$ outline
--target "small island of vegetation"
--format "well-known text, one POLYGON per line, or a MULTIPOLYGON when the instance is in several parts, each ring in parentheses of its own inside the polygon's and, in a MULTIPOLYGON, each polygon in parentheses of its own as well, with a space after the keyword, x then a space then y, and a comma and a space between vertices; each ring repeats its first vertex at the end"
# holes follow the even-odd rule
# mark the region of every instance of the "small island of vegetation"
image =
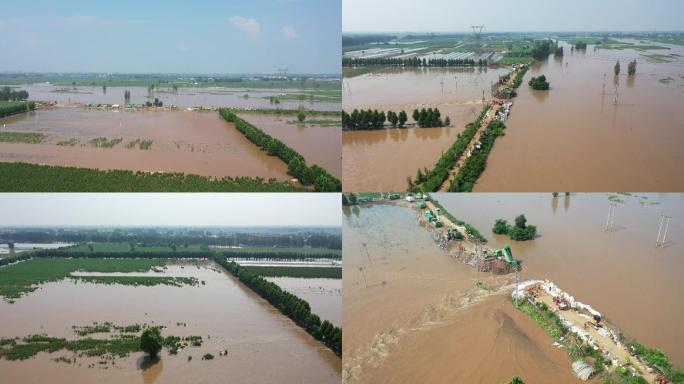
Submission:
POLYGON ((513 240, 520 241, 531 240, 535 238, 537 231, 536 225, 527 225, 527 220, 523 213, 515 218, 515 225, 509 225, 505 219, 497 219, 493 227, 492 232, 499 235, 508 235, 513 240))
POLYGON ((545 75, 541 75, 537 77, 532 77, 528 84, 532 89, 537 90, 548 90, 550 85, 548 81, 546 81, 546 79, 545 75))

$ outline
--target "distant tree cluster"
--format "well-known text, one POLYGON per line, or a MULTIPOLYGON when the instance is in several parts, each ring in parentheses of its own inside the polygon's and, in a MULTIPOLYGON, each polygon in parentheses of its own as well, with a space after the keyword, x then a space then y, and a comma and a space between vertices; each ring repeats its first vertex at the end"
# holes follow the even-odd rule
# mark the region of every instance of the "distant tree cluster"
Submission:
POLYGON ((554 56, 557 57, 563 57, 564 55, 563 47, 562 46, 558 46, 555 50, 554 52, 554 56))
POLYGON ((635 75, 636 71, 636 67, 637 63, 635 58, 634 60, 628 63, 628 75, 630 76, 635 75))
POLYGON ((541 41, 537 41, 531 51, 531 55, 537 60, 543 60, 547 59, 550 54, 556 50, 557 45, 558 44, 551 40, 545 40, 541 41))
POLYGON ((379 58, 343 58, 342 63, 344 67, 386 66, 393 67, 476 67, 474 66, 482 67, 487 66, 487 61, 483 59, 476 60, 470 59, 428 59, 415 57, 409 58, 377 57, 379 58))
POLYGON ((288 164, 288 172, 299 180, 303 185, 313 185, 316 191, 323 192, 334 192, 341 191, 342 186, 340 180, 331 175, 324 169, 318 165, 308 166, 303 156, 279 140, 269 135, 260 129, 239 117, 229 109, 223 108, 218 111, 222 117, 228 121, 234 123, 236 128, 248 139, 260 147, 267 151, 269 155, 276 156, 288 164))
POLYGON ((578 41, 574 46, 574 48, 579 50, 583 50, 587 48, 587 43, 582 41, 578 41))
POLYGON ((531 87, 535 90, 548 90, 550 85, 546 80, 546 79, 545 75, 541 75, 537 77, 532 77, 528 83, 530 87, 531 87))
POLYGON ((536 226, 532 225, 527 225, 527 221, 525 216, 522 214, 515 218, 515 225, 509 225, 505 219, 497 219, 492 229, 492 232, 499 235, 508 235, 513 240, 519 241, 532 240, 536 235, 536 226))
POLYGON ((155 98, 153 102, 147 101, 146 101, 145 105, 148 107, 153 107, 151 106, 157 107, 161 107, 163 106, 163 102, 157 98, 155 98))
POLYGON ((396 112, 392 111, 388 111, 387 114, 387 118, 393 128, 400 127, 398 128, 403 128, 407 120, 407 116, 406 112, 402 110, 397 114, 396 112))
POLYGON ((436 108, 429 108, 427 109, 423 108, 419 110, 416 108, 413 112, 412 117, 416 122, 418 126, 422 128, 429 127, 443 127, 444 123, 441 118, 441 112, 436 108))
POLYGON ((351 114, 346 113, 343 109, 342 114, 342 127, 346 130, 365 130, 382 129, 387 118, 386 114, 384 112, 370 109, 366 110, 360 110, 354 109, 351 114))
POLYGON ((9 87, 0 88, 0 101, 21 100, 25 100, 29 98, 29 93, 25 90, 15 90, 9 87))

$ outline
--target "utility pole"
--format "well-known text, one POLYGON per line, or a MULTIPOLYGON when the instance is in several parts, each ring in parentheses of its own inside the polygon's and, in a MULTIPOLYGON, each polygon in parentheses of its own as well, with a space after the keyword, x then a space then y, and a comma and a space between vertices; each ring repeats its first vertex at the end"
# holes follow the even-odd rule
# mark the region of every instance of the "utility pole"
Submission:
POLYGON ((604 229, 604 231, 612 231, 614 224, 615 208, 615 204, 610 204, 609 206, 609 210, 607 220, 604 229))
POLYGON ((362 243, 363 246, 365 250, 365 252, 367 256, 369 264, 370 266, 371 260, 369 253, 367 249, 367 245, 366 243, 362 243))
POLYGON ((365 288, 368 288, 367 281, 364 269, 364 267, 360 265, 359 264, 358 269, 361 273, 364 281, 365 288))
POLYGON ((661 248, 664 248, 665 241, 669 226, 671 219, 671 217, 663 214, 661 217, 660 225, 656 242, 656 248, 660 245, 661 248), (660 237, 661 230, 663 225, 663 223, 665 223, 665 227, 662 239, 660 237))
POLYGON ((518 289, 519 285, 519 272, 520 271, 516 270, 516 277, 515 296, 515 304, 517 308, 519 306, 518 301, 518 297, 519 293, 518 289))

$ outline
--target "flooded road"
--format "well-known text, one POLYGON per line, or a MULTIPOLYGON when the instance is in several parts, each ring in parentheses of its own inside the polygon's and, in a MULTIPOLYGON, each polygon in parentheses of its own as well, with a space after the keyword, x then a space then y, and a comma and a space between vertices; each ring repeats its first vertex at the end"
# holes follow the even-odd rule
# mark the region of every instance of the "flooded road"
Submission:
MULTIPOLYGON (((308 124, 289 124, 297 119, 297 115, 260 115, 248 113, 239 116, 272 136, 282 141, 302 155, 309 165, 317 164, 325 169, 334 176, 341 177, 341 159, 342 155, 341 140, 341 120, 339 126, 312 126, 308 124)), ((323 120, 329 120, 329 117, 308 116, 308 119, 323 120)))
POLYGON ((475 119, 482 109, 482 91, 489 99, 489 87, 507 70, 489 69, 422 68, 418 69, 390 69, 377 73, 343 79, 343 109, 350 113, 354 109, 371 109, 400 111, 405 110, 409 117, 409 123, 413 122, 411 117, 413 109, 435 107, 439 109, 443 117, 449 116, 452 128, 422 128, 414 129, 342 132, 343 169, 343 188, 348 191, 375 190, 406 190, 406 176, 415 177, 418 168, 431 168, 445 150, 451 146, 467 123, 475 119))
POLYGON ((127 358, 117 359, 116 364, 107 369, 87 368, 89 358, 78 358, 80 365, 59 363, 49 360, 69 353, 63 351, 52 354, 41 353, 35 358, 22 361, 0 360, 0 381, 30 383, 122 383, 225 383, 228 377, 231 381, 249 383, 277 382, 292 383, 339 383, 340 359, 265 301, 231 276, 217 270, 213 263, 199 267, 171 265, 164 274, 172 276, 193 276, 207 284, 196 286, 172 287, 168 286, 140 287, 113 285, 99 285, 66 281, 43 284, 39 290, 20 299, 14 304, 0 302, 0 337, 11 337, 39 333, 74 338, 72 325, 88 325, 94 322, 110 321, 117 325, 148 324, 165 325, 162 334, 179 336, 200 335, 205 339, 201 347, 189 347, 179 351, 177 356, 169 355, 166 349, 162 351, 160 362, 144 370, 139 368, 141 353, 135 353, 127 358), (214 360, 204 361, 199 358, 208 351, 216 356, 214 360), (218 356, 219 349, 228 349, 228 356, 218 356), (195 358, 188 362, 189 354, 195 358))
POLYGON ((306 278, 276 277, 265 277, 265 279, 275 283, 283 289, 307 301, 310 305, 312 313, 316 314, 323 320, 328 320, 336 326, 342 327, 342 279, 306 278))
POLYGON ((393 205, 345 207, 343 230, 344 247, 343 298, 344 348, 343 383, 393 382, 398 383, 425 382, 484 382, 502 382, 522 373, 529 382, 543 382, 553 378, 562 382, 573 382, 568 359, 563 352, 550 348, 551 340, 533 321, 518 314, 503 295, 486 295, 474 285, 479 280, 489 286, 500 286, 509 282, 511 276, 497 276, 481 273, 449 256, 435 245, 429 232, 419 226, 416 211, 393 205))
POLYGON ((3 131, 26 132, 38 132, 48 136, 43 144, 0 143, 0 161, 33 163, 106 169, 123 169, 159 172, 179 172, 209 176, 255 176, 288 180, 287 165, 277 158, 268 155, 248 140, 228 122, 224 120, 215 112, 197 112, 175 111, 154 112, 148 111, 122 112, 61 108, 50 110, 40 110, 26 114, 0 119, 0 126, 4 125, 3 131), (112 148, 96 148, 89 145, 88 141, 96 137, 121 138, 122 142, 112 148), (126 148, 127 143, 137 140, 153 140, 150 151, 137 148, 126 148), (79 140, 75 146, 56 145, 62 141, 67 141, 74 138, 79 140))
POLYGON ((296 109, 300 107, 316 110, 340 110, 340 103, 317 102, 315 98, 313 104, 307 96, 305 101, 280 100, 280 104, 275 106, 270 103, 269 97, 288 95, 310 94, 311 90, 285 89, 255 89, 214 87, 208 88, 180 88, 177 92, 170 88, 164 88, 156 89, 149 93, 147 87, 107 87, 106 92, 99 86, 58 86, 43 84, 20 85, 20 88, 29 92, 30 100, 43 101, 55 101, 59 103, 108 104, 125 104, 124 93, 127 89, 131 94, 130 103, 137 104, 143 104, 147 101, 152 101, 156 98, 160 99, 165 106, 175 105, 181 108, 202 106, 207 107, 266 108, 296 109))
POLYGON ((594 307, 626 334, 651 347, 658 347, 667 353, 676 367, 684 367, 684 331, 681 326, 684 321, 684 287, 681 283, 684 272, 684 194, 650 194, 635 196, 619 196, 625 201, 616 205, 613 231, 604 231, 610 202, 607 194, 579 194, 554 198, 549 194, 434 194, 436 198, 455 216, 472 224, 490 240, 487 246, 497 248, 511 242, 514 256, 523 260, 521 279, 550 279, 577 299, 594 307), (525 214, 529 224, 537 225, 539 238, 526 242, 512 242, 506 237, 493 235, 491 229, 496 219, 503 218, 510 222, 521 213, 525 214), (655 248, 661 213, 672 216, 664 248, 655 248))
POLYGON ((681 191, 684 187, 681 170, 684 165, 684 133, 682 129, 684 118, 684 46, 656 44, 672 48, 668 50, 636 51, 632 49, 616 50, 594 50, 594 45, 589 45, 586 52, 578 51, 571 53, 568 45, 563 44, 565 55, 561 61, 551 57, 547 61, 534 65, 526 75, 518 93, 511 116, 507 123, 506 135, 498 139, 488 161, 487 167, 475 186, 475 191, 544 191, 555 190, 588 191, 637 190, 644 191, 681 191), (535 91, 526 86, 529 79, 544 73, 551 86, 550 91, 535 91), (649 62, 643 54, 678 55, 669 57, 670 62, 649 62), (629 78, 626 73, 628 62, 637 58, 637 71, 635 76, 629 78), (614 78, 613 66, 619 58, 622 70, 619 78, 614 78), (618 87, 618 105, 614 105, 616 83, 618 87))

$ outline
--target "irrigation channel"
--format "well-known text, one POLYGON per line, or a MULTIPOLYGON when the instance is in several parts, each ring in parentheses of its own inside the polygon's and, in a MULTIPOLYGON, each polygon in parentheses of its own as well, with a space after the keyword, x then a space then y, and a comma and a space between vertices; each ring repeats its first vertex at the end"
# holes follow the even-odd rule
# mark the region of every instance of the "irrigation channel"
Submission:
POLYGON ((532 65, 517 93, 515 111, 507 122, 506 136, 497 140, 496 148, 488 159, 487 167, 475 187, 474 191, 534 191, 558 189, 577 191, 598 191, 631 190, 666 192, 683 190, 684 182, 680 175, 684 160, 681 149, 684 144, 684 134, 681 128, 684 117, 684 109, 680 108, 684 90, 684 47, 658 43, 663 49, 636 50, 627 46, 623 49, 595 49, 595 45, 588 45, 586 50, 572 50, 568 44, 561 42, 565 54, 561 59, 552 57, 532 65), (544 74, 550 83, 550 91, 535 91, 526 85, 529 78, 544 74), (627 76, 627 62, 637 59, 636 76, 627 76), (623 69, 619 76, 614 76, 613 67, 618 59, 623 69))
POLYGON ((445 383, 463 380, 479 382, 506 382, 518 374, 527 382, 577 383, 568 347, 561 347, 531 316, 516 308, 510 296, 516 284, 515 273, 477 272, 472 257, 462 257, 486 249, 501 249, 510 242, 513 256, 522 261, 519 277, 520 286, 525 292, 524 280, 548 279, 569 294, 577 310, 561 310, 552 295, 536 292, 538 299, 590 337, 602 351, 609 351, 616 363, 605 367, 604 375, 617 375, 618 370, 640 368, 644 378, 653 379, 659 374, 637 357, 631 356, 625 342, 616 343, 613 339, 622 334, 647 346, 662 349, 670 359, 675 369, 684 365, 683 334, 680 328, 684 311, 680 298, 683 293, 679 278, 684 271, 678 239, 684 234, 676 218, 684 217, 682 194, 636 195, 583 194, 554 197, 549 194, 476 194, 464 196, 436 193, 431 196, 440 203, 417 210, 414 202, 387 200, 344 208, 345 217, 343 229, 344 249, 343 300, 345 325, 343 383, 368 383, 380 380, 413 382, 422 381, 445 383), (511 219, 521 213, 539 228, 540 236, 530 241, 517 242, 490 232, 497 218, 511 219), (467 237, 462 241, 441 242, 440 237, 452 224, 445 215, 446 211, 476 228, 488 241, 486 245, 467 237), (673 217, 667 237, 661 247, 654 247, 661 213, 673 217), (426 208, 435 212, 440 205, 442 227, 438 229, 424 221, 426 208), (592 315, 582 303, 586 303, 601 315, 600 326, 592 325, 592 315), (606 217, 610 205, 615 205, 615 219, 606 230, 606 217), (625 354, 630 355, 630 366, 617 368, 625 365, 625 354))
MULTIPOLYGON (((164 349, 158 362, 151 364, 138 352, 101 364, 101 358, 82 356, 64 350, 53 353, 40 353, 33 358, 11 361, 0 358, 0 382, 21 382, 118 383, 123 382, 166 383, 185 383, 189 382, 222 383, 228 378, 239 382, 332 383, 339 382, 341 360, 330 350, 215 262, 204 260, 168 260, 163 268, 146 272, 124 273, 73 272, 72 276, 147 276, 160 277, 169 276, 196 279, 197 284, 178 286, 159 285, 151 286, 135 286, 116 284, 99 284, 68 279, 40 284, 37 291, 31 292, 11 303, 0 301, 0 339, 44 333, 57 337, 75 338, 73 326, 86 326, 94 323, 110 322, 117 325, 145 324, 163 326, 162 334, 179 336, 202 335, 203 341, 200 347, 185 347, 174 356, 164 349), (204 353, 213 353, 213 360, 202 360, 204 353), (74 362, 53 362, 61 356, 74 362), (227 351, 225 357, 219 351, 227 351)), ((110 337, 98 334, 91 337, 110 337)))

